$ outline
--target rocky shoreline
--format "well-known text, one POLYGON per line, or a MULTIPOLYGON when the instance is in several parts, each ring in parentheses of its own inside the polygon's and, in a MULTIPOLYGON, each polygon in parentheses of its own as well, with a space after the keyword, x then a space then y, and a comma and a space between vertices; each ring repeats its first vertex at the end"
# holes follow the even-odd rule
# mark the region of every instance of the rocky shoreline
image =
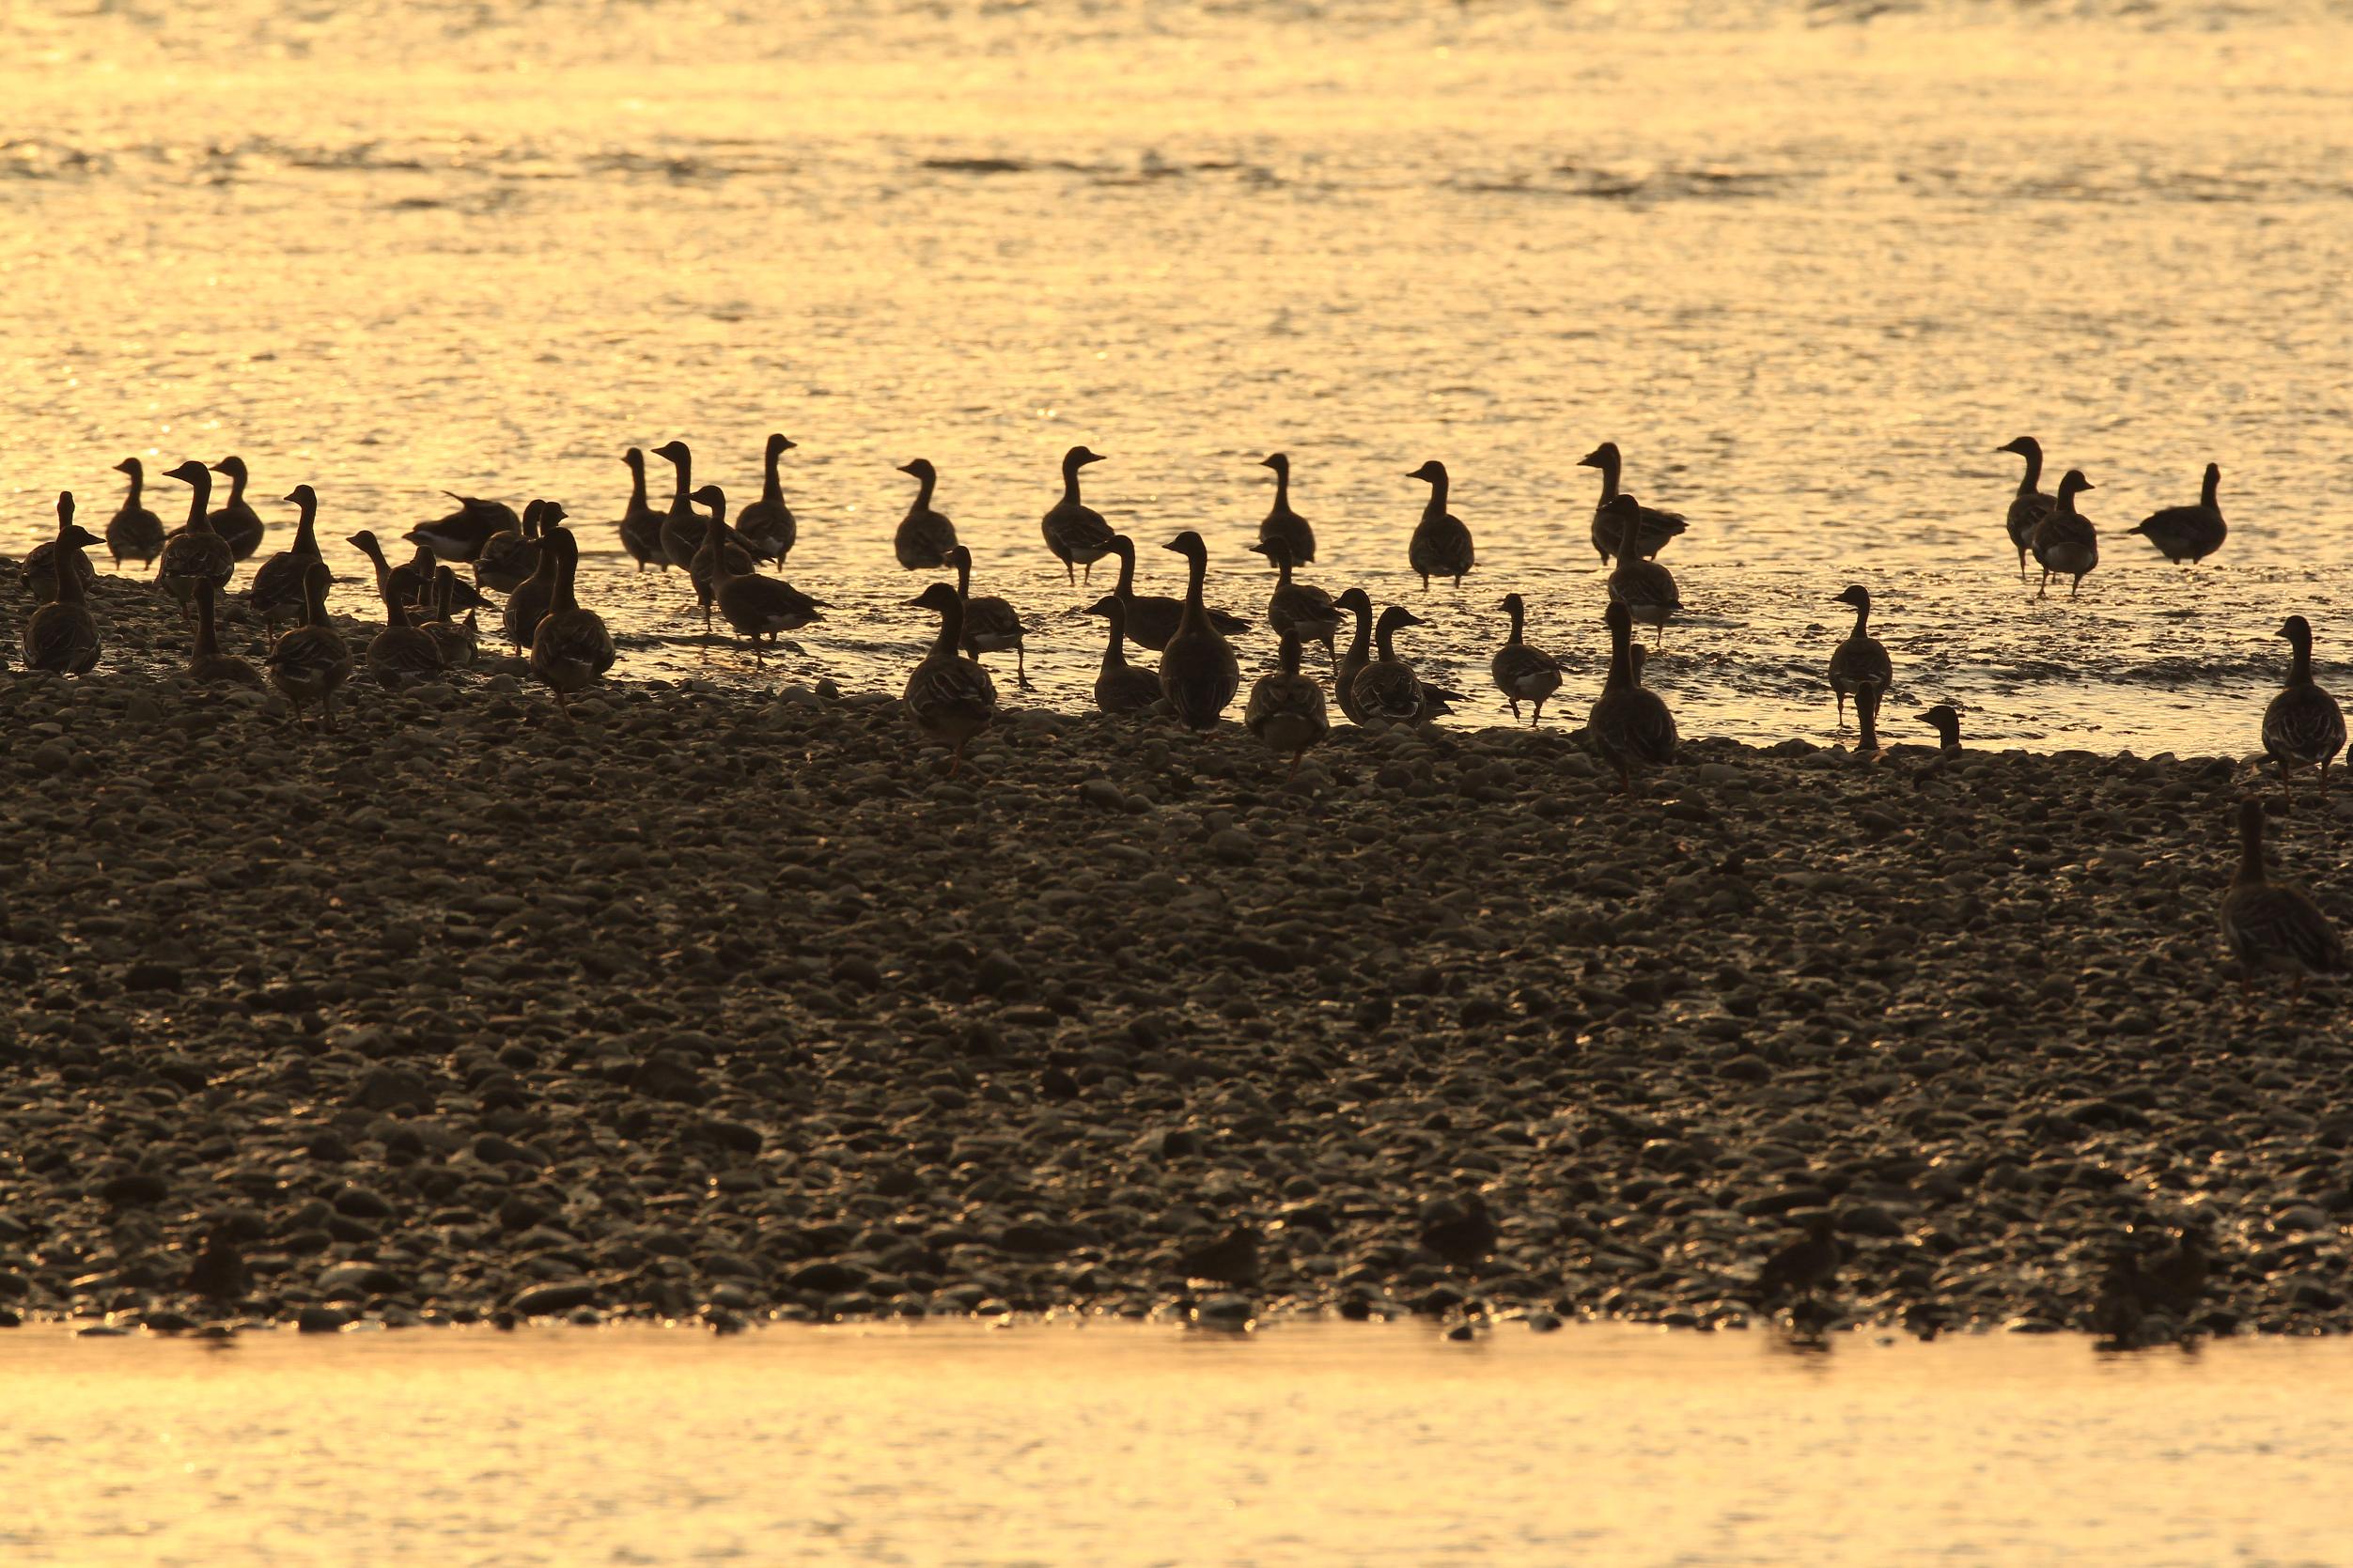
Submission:
MULTIPOLYGON (((1201 741, 1164 723, 1020 711, 972 747, 979 776, 950 781, 889 695, 612 684, 569 729, 511 664, 394 698, 366 689, 340 736, 296 735, 273 697, 198 691, 160 667, 0 680, 0 793, 15 870, 0 896, 0 1324, 38 1317, 174 1330, 233 1318, 324 1327, 541 1315, 745 1322, 955 1313, 1598 1315, 1707 1327, 1766 1315, 1759 1266, 1823 1211, 1844 1257, 1807 1310, 1913 1329, 2089 1327, 2120 1235, 2201 1228, 2215 1259, 2195 1306, 2149 1312, 2139 1337, 2353 1328, 2353 1042, 2343 986, 2237 988, 2214 924, 2235 852, 2228 812, 2252 773, 2233 760, 1971 753, 1956 764, 1695 740, 1631 802, 1566 730, 1336 731, 1291 786, 1237 724, 1201 741)), ((2274 867, 2353 925, 2353 811, 2301 796, 2274 833, 2274 867)))

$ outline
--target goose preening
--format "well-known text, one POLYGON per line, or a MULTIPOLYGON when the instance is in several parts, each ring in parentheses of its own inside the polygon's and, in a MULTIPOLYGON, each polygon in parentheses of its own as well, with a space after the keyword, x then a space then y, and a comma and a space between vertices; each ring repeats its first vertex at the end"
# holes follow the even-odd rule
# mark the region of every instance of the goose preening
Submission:
MULTIPOLYGON (((1286 455, 1278 451, 1261 459, 1261 465, 1274 472, 1275 494, 1269 515, 1260 523, 1258 545, 1252 548, 1268 554, 1267 547, 1279 544, 1287 550, 1289 562, 1294 566, 1313 565, 1316 557, 1316 538, 1310 523, 1291 507, 1288 495, 1289 461, 1286 455)), ((1303 637, 1301 641, 1313 641, 1313 637, 1303 637)))
POLYGON ((2096 567, 2098 556, 2096 532, 2093 524, 2078 511, 2075 497, 2094 488, 2080 471, 2070 469, 2062 478, 2050 510, 2033 535, 2029 547, 2044 572, 2037 598, 2044 598, 2053 573, 2071 576, 2070 598, 2077 597, 2083 577, 2096 567))
POLYGON ((723 489, 715 484, 699 487, 690 499, 709 508, 702 540, 685 563, 704 621, 706 637, 713 632, 713 606, 721 575, 751 575, 756 568, 756 560, 752 551, 730 539, 725 516, 725 500, 723 489))
POLYGON ((1378 656, 1356 674, 1351 688, 1355 705, 1365 716, 1358 722, 1371 728, 1423 724, 1450 709, 1450 701, 1460 694, 1425 685, 1395 650, 1395 640, 1398 630, 1428 624, 1403 607, 1392 605, 1381 612, 1373 632, 1378 656))
POLYGON ((56 503, 57 528, 52 541, 55 597, 34 612, 22 628, 22 644, 26 671, 78 675, 86 674, 97 662, 101 647, 98 627, 87 606, 86 583, 95 575, 85 555, 86 549, 102 542, 74 521, 75 501, 70 492, 61 492, 56 503))
POLYGON ((1451 577, 1457 591, 1476 562, 1471 530, 1447 510, 1450 488, 1449 474, 1442 463, 1432 458, 1405 476, 1428 483, 1432 490, 1409 543, 1409 565, 1420 576, 1425 593, 1432 577, 1451 577))
POLYGON ((2329 767, 2346 741, 2346 725, 2337 700, 2314 680, 2312 673, 2312 630, 2302 615, 2290 615, 2276 634, 2291 643, 2292 664, 2284 685, 2267 706, 2260 729, 2265 752, 2278 764, 2283 795, 2288 789, 2292 768, 2316 767, 2320 798, 2326 800, 2329 767))
MULTIPOLYGON (((1135 550, 1128 536, 1114 534, 1110 536, 1108 552, 1117 555, 1120 563, 1118 581, 1110 597, 1119 599, 1125 608, 1129 640, 1154 653, 1163 651, 1182 622, 1186 601, 1164 596, 1134 593, 1135 550)), ((1205 612, 1211 625, 1223 635, 1231 636, 1249 629, 1250 622, 1213 608, 1205 612)), ((1085 612, 1101 614, 1101 599, 1085 612)))
POLYGON ((1189 530, 1176 535, 1164 548, 1187 557, 1188 588, 1178 627, 1164 646, 1159 671, 1163 695, 1175 716, 1188 727, 1204 733, 1215 727, 1223 709, 1233 702, 1239 686, 1239 665, 1233 649, 1212 621, 1202 600, 1208 551, 1198 534, 1189 530))
POLYGON ((1625 793, 1633 795, 1635 768, 1664 766, 1673 762, 1678 737, 1675 722, 1663 700, 1641 684, 1633 656, 1631 616, 1625 602, 1612 599, 1603 614, 1612 643, 1611 661, 1603 691, 1589 711, 1587 732, 1600 756, 1619 772, 1625 793))
POLYGON ((475 582, 481 587, 508 596, 536 570, 539 556, 536 538, 548 503, 538 498, 525 503, 518 530, 502 530, 486 540, 474 565, 475 582))
POLYGON ((946 563, 958 572, 958 593, 963 601, 962 644, 965 652, 977 661, 982 654, 1010 649, 1017 654, 1017 685, 1024 691, 1031 689, 1025 674, 1024 627, 1015 607, 1002 598, 989 597, 974 598, 970 591, 972 562, 969 549, 959 544, 946 551, 946 563))
POLYGON ((150 566, 162 550, 165 535, 160 518, 143 505, 144 466, 140 458, 132 456, 116 464, 114 470, 128 476, 128 489, 124 500, 104 529, 104 540, 118 571, 125 560, 135 560, 143 567, 150 566))
POLYGON ((212 470, 193 458, 173 468, 165 474, 191 487, 190 515, 182 529, 166 538, 158 560, 157 579, 181 606, 184 615, 193 614, 195 585, 198 579, 210 581, 216 592, 226 589, 237 561, 228 545, 211 527, 209 511, 212 470))
MULTIPOLYGON (((489 540, 499 533, 520 531, 520 518, 506 503, 445 491, 440 492, 459 504, 456 510, 441 518, 414 526, 401 536, 441 561, 469 565, 476 561, 489 540)), ((431 565, 426 568, 422 589, 429 594, 431 565)))
POLYGON ((1492 682, 1505 697, 1515 720, 1519 719, 1521 701, 1533 703, 1531 728, 1540 723, 1542 707, 1560 688, 1564 673, 1558 660, 1524 641, 1525 603, 1519 593, 1506 595, 1500 606, 1509 616, 1509 629, 1505 642, 1493 656, 1490 668, 1492 682))
POLYGON ((305 582, 308 563, 323 560, 315 534, 318 498, 313 486, 300 484, 283 499, 298 507, 297 532, 289 549, 273 554, 257 568, 248 590, 248 604, 263 620, 265 637, 274 638, 280 622, 300 624, 307 608, 305 582))
POLYGON ((783 495, 778 463, 783 454, 798 445, 781 433, 771 433, 764 446, 762 491, 759 497, 744 505, 736 520, 735 531, 743 547, 756 560, 774 562, 781 570, 797 539, 797 522, 783 495))
MULTIPOLYGON (((1614 442, 1604 442, 1580 460, 1578 465, 1598 469, 1603 483, 1590 527, 1593 546, 1605 563, 1614 556, 1621 556, 1624 533, 1622 519, 1611 512, 1611 505, 1619 497, 1622 470, 1622 456, 1614 442)), ((1669 542, 1688 530, 1688 521, 1682 515, 1645 506, 1637 506, 1639 530, 1633 553, 1642 558, 1654 558, 1669 542)))
POLYGON ((1674 575, 1665 567, 1642 556, 1637 543, 1643 509, 1632 493, 1620 492, 1606 505, 1617 530, 1620 545, 1606 584, 1611 601, 1626 607, 1631 619, 1657 628, 1657 639, 1662 643, 1664 624, 1682 608, 1674 575))
POLYGON ((2018 552, 2021 582, 2026 581, 2026 559, 2037 530, 2051 512, 2054 498, 2038 489, 2045 458, 2036 438, 2022 435, 1997 448, 1997 452, 2017 454, 2024 458, 2025 470, 2004 518, 2007 534, 2018 552))
POLYGON ((1144 712, 1162 701, 1158 672, 1129 665, 1124 655, 1126 607, 1117 598, 1106 596, 1086 613, 1102 615, 1108 624, 1108 639, 1093 689, 1098 707, 1107 714, 1121 715, 1144 712))
POLYGON ((1247 548, 1267 556, 1278 570, 1278 582, 1268 601, 1268 622, 1278 636, 1287 632, 1297 635, 1301 643, 1318 642, 1326 648, 1328 660, 1337 669, 1334 640, 1343 624, 1343 615, 1325 590, 1293 581, 1294 560, 1289 543, 1281 539, 1263 540, 1247 548))
POLYGON ((212 466, 213 471, 228 477, 231 491, 223 505, 210 519, 213 531, 228 544, 234 560, 241 561, 250 558, 258 549, 266 534, 264 522, 244 496, 249 478, 247 466, 241 457, 230 455, 212 466))
POLYGON ((1355 677, 1370 664, 1373 615, 1369 596, 1361 587, 1352 587, 1343 591, 1333 601, 1335 608, 1353 616, 1354 626, 1349 652, 1340 659, 1332 679, 1332 691, 1345 717, 1361 727, 1368 722, 1353 693, 1355 677))
POLYGON ((952 748, 951 779, 962 768, 966 745, 992 722, 997 712, 996 691, 987 670, 959 652, 962 636, 963 598, 953 586, 936 582, 908 602, 913 607, 930 610, 941 617, 940 630, 929 651, 911 673, 903 692, 904 704, 916 725, 926 737, 947 744, 952 748))
POLYGON ((1254 685, 1245 706, 1243 723, 1248 732, 1278 754, 1288 753, 1292 759, 1285 783, 1292 782, 1306 753, 1328 737, 1330 726, 1324 694, 1318 682, 1300 673, 1301 643, 1296 631, 1286 630, 1281 636, 1275 671, 1261 675, 1254 685))
POLYGON ((551 606, 534 632, 530 654, 531 670, 553 692, 562 714, 569 720, 569 698, 600 680, 616 660, 616 649, 601 617, 579 604, 576 593, 578 545, 569 530, 557 525, 543 529, 543 549, 554 552, 558 566, 551 606))
POLYGON ((328 619, 327 597, 332 576, 322 560, 305 564, 304 581, 305 602, 304 624, 279 636, 265 663, 271 685, 287 697, 292 710, 292 723, 299 728, 305 701, 319 705, 322 728, 334 731, 332 702, 334 691, 351 677, 354 665, 349 646, 328 619))
POLYGON ((209 581, 199 580, 195 586, 197 628, 189 666, 190 675, 202 685, 231 684, 261 688, 264 683, 261 675, 243 659, 223 653, 218 644, 215 613, 216 591, 209 581))
POLYGON ((936 569, 946 566, 945 552, 958 542, 951 519, 932 507, 938 478, 936 468, 928 459, 916 458, 896 470, 916 478, 919 489, 896 532, 893 550, 901 567, 910 570, 936 569))
POLYGON ((1835 647, 1829 661, 1829 678, 1836 703, 1839 725, 1844 727, 1845 703, 1867 684, 1883 695, 1892 681, 1892 661, 1883 644, 1868 634, 1872 600, 1868 590, 1861 585, 1849 585, 1833 600, 1854 608, 1856 616, 1851 633, 1835 647))
POLYGON ((2127 532, 2145 536, 2171 563, 2186 566, 2194 564, 2216 552, 2226 539, 2228 529, 2219 506, 2220 466, 2211 462, 2205 467, 2199 502, 2194 505, 2161 508, 2127 532))
POLYGON ((2229 948, 2240 965, 2242 989, 2251 988, 2257 971, 2277 971, 2293 975, 2298 992, 2306 976, 2343 973, 2346 969, 2345 947, 2330 921, 2306 894, 2292 885, 2267 880, 2265 864, 2264 839, 2265 807, 2259 799, 2242 800, 2237 807, 2241 859, 2221 907, 2221 924, 2229 948))
POLYGON ((1084 505, 1081 497, 1080 471, 1085 466, 1104 459, 1083 444, 1069 448, 1062 460, 1063 494, 1041 520, 1041 531, 1050 551, 1065 565, 1067 575, 1072 582, 1079 581, 1076 567, 1086 567, 1091 582, 1091 566, 1111 551, 1114 534, 1100 515, 1084 505))
POLYGON ((661 534, 663 514, 655 511, 648 504, 646 474, 646 454, 637 446, 630 446, 621 458, 631 474, 631 494, 616 529, 624 551, 636 564, 641 574, 649 565, 665 571, 671 567, 662 544, 661 534))

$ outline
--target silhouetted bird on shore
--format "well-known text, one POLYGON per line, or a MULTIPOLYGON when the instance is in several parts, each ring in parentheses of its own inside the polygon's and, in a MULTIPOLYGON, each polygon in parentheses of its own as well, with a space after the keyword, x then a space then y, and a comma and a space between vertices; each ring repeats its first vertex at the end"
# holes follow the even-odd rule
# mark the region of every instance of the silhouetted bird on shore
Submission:
POLYGON ((1771 1254, 1758 1273, 1756 1286, 1760 1303, 1772 1303, 1793 1294, 1812 1295, 1832 1281, 1844 1251, 1832 1232, 1832 1217, 1826 1211, 1816 1211, 1800 1221, 1806 1234, 1771 1254))
POLYGON ((1453 1264, 1469 1264, 1492 1252, 1498 1239, 1498 1232, 1483 1195, 1471 1190, 1457 1196, 1435 1199, 1422 1205, 1417 1241, 1424 1249, 1453 1264))
POLYGON ((1260 1268, 1260 1234, 1253 1227, 1238 1224, 1218 1239, 1182 1253, 1178 1260, 1178 1269, 1186 1278, 1237 1286, 1249 1286, 1257 1283, 1260 1268))
POLYGON ((242 1300, 250 1293, 250 1276, 238 1247, 222 1232, 216 1230, 208 1235, 184 1281, 184 1289, 210 1301, 231 1304, 242 1300))

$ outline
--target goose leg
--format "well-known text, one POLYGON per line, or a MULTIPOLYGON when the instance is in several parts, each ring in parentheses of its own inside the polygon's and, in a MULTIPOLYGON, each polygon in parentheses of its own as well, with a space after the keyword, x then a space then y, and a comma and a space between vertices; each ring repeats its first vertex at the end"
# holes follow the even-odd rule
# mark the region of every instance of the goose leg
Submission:
POLYGON ((1507 693, 1507 700, 1513 719, 1517 722, 1520 716, 1519 705, 1516 697, 1507 693))
POLYGON ((1293 782, 1306 753, 1303 748, 1294 753, 1292 764, 1286 772, 1285 782, 1286 785, 1293 782))
POLYGON ((1834 688, 1834 694, 1836 705, 1836 728, 1841 730, 1845 728, 1844 709, 1846 694, 1834 688))

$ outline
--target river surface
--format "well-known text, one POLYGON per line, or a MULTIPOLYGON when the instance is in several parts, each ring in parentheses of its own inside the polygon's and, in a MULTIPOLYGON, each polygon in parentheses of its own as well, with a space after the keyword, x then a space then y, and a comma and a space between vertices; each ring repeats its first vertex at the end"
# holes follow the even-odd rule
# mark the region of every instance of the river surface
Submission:
POLYGON ((592 3, 24 3, 0 9, 0 551, 41 537, 61 488, 111 512, 120 457, 246 456, 264 503, 312 482, 337 568, 358 526, 390 535, 440 510, 438 489, 566 502, 589 551, 583 595, 624 633, 623 676, 812 679, 895 691, 927 633, 889 543, 912 488, 895 467, 927 456, 990 591, 1030 617, 1035 703, 1083 706, 1101 636, 1037 536, 1065 446, 1096 447, 1087 498, 1141 542, 1147 588, 1178 592, 1176 529, 1208 538, 1214 600, 1260 613, 1268 580, 1243 550, 1268 500, 1261 455, 1286 449, 1323 547, 1310 580, 1426 607, 1406 650, 1477 696, 1471 722, 1501 720, 1484 679, 1506 590, 1529 596, 1535 639, 1570 659, 1569 722, 1597 679, 1601 581, 1586 534, 1597 477, 1575 460, 1604 437, 1625 448, 1629 489, 1692 520, 1667 555, 1690 612, 1652 668, 1691 735, 1828 735, 1821 666, 1847 614, 1830 600, 1851 580, 1872 586, 1897 670, 1889 733, 1926 740, 1910 713, 1953 699, 1983 744, 2244 753, 2284 660, 2283 613, 2314 620, 2325 680, 2345 671, 2353 330, 2353 19, 2340 4, 1927 5, 1220 4, 592 3), (789 575, 835 607, 761 677, 737 651, 702 646, 681 578, 634 577, 616 550, 623 446, 686 438, 736 505, 752 496, 768 431, 794 437, 784 481, 803 529, 789 575), (2091 476, 2103 560, 2076 602, 2033 600, 2001 526, 2018 465, 1992 449, 2022 432, 2091 476), (1426 458, 1447 462, 1480 558, 1466 588, 1420 594, 1403 562, 1426 458), (2229 545, 2186 575, 2124 530, 2157 506, 2190 502, 2205 461, 2221 463, 2229 545))
POLYGON ((1147 1564, 1961 1564, 2302 1565, 2346 1561, 2353 1347, 2334 1342, 2223 1343, 2195 1353, 2096 1354, 2080 1338, 1962 1337, 1927 1344, 1850 1334, 1809 1353, 1768 1333, 1677 1334, 1595 1325, 1543 1337, 1512 1324, 1461 1345, 1426 1326, 1277 1327, 1243 1337, 1103 1325, 999 1329, 937 1325, 915 1328, 771 1329, 726 1340, 657 1329, 247 1334, 231 1343, 76 1340, 58 1327, 0 1334, 0 1393, 10 1438, 0 1450, 0 1557, 14 1564, 210 1568, 266 1564, 586 1565, 701 1563, 1147 1564))

